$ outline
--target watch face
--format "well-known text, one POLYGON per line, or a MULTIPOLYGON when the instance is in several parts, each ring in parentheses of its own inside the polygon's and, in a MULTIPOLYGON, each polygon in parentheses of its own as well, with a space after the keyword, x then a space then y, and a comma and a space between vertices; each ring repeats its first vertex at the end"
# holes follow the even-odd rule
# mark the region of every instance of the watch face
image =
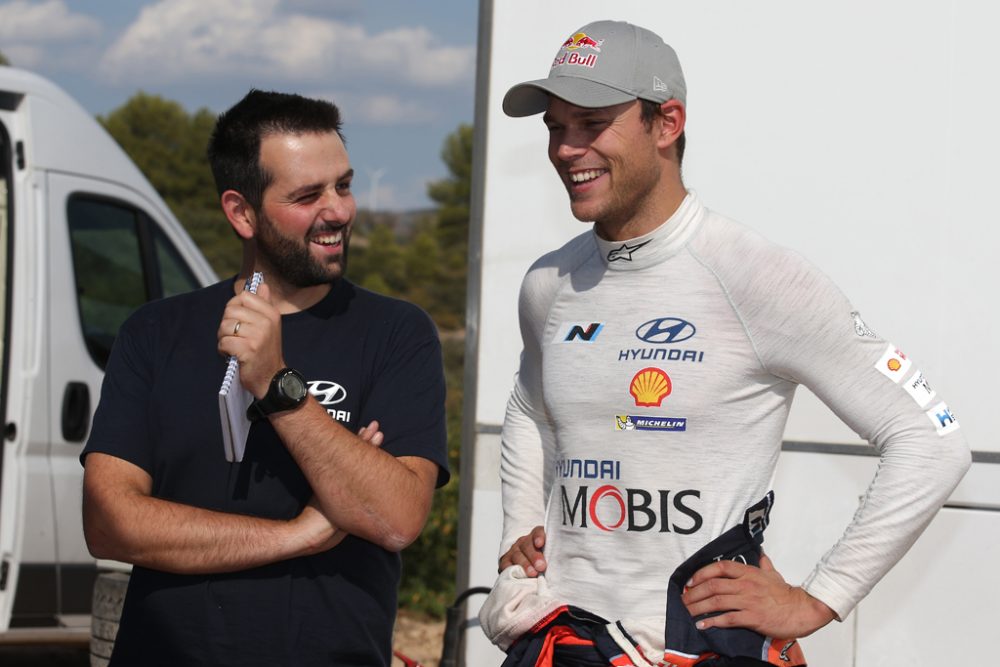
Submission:
POLYGON ((283 374, 279 382, 280 386, 280 390, 283 395, 296 401, 299 401, 305 397, 306 393, 306 387, 300 375, 292 371, 283 374))

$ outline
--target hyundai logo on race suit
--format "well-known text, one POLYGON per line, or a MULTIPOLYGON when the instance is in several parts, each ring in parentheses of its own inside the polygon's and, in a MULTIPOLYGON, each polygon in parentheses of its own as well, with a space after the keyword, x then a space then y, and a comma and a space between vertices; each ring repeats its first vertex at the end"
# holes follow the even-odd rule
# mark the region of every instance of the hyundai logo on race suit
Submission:
POLYGON ((645 322, 636 329, 636 337, 645 342, 656 344, 670 344, 685 341, 693 337, 696 332, 696 327, 688 321, 674 317, 664 317, 645 322))
POLYGON ((318 402, 325 406, 338 404, 347 398, 347 390, 336 382, 318 380, 308 382, 309 388, 309 392, 316 398, 318 402))
POLYGON ((659 347, 687 341, 695 336, 697 329, 693 323, 678 317, 661 317, 644 322, 634 332, 638 339, 655 347, 622 348, 618 353, 618 360, 623 362, 642 361, 674 361, 702 363, 705 357, 705 351, 701 349, 685 349, 677 347, 659 347))

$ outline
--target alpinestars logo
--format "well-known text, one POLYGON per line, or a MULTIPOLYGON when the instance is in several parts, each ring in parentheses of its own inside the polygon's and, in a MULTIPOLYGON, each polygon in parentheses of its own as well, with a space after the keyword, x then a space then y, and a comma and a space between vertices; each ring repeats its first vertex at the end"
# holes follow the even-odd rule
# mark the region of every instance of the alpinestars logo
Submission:
POLYGON ((313 395, 320 404, 324 406, 329 414, 334 420, 342 422, 349 422, 351 417, 351 411, 333 409, 330 406, 336 405, 344 401, 347 397, 347 391, 343 386, 336 382, 320 380, 308 381, 309 389, 309 393, 313 395))
POLYGON ((610 251, 607 256, 607 262, 624 261, 632 261, 632 254, 650 242, 648 240, 630 247, 627 243, 623 243, 621 247, 610 251))

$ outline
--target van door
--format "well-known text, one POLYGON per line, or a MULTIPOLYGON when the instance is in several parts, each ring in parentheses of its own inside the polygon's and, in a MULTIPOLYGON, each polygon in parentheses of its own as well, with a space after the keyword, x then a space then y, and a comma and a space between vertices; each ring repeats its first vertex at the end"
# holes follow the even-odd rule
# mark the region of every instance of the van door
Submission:
POLYGON ((13 161, 15 153, 5 123, 9 115, 0 107, 0 426, 3 430, 3 436, 0 440, 0 630, 5 629, 12 598, 11 593, 16 575, 19 547, 17 536, 17 518, 20 512, 18 493, 24 484, 23 447, 23 432, 17 429, 16 408, 9 411, 8 394, 10 386, 11 294, 13 199, 13 161))
POLYGON ((45 461, 29 466, 29 494, 48 496, 26 506, 29 514, 36 505, 40 511, 25 520, 25 527, 42 526, 39 530, 26 530, 14 620, 37 626, 39 616, 89 613, 96 566, 84 543, 80 509, 82 470, 79 459, 99 396, 104 369, 119 326, 134 309, 146 301, 195 289, 215 277, 205 274, 192 243, 158 207, 127 187, 96 179, 50 172, 46 176, 45 216, 48 235, 46 263, 48 267, 46 342, 48 398, 44 409, 49 443, 31 443, 32 451, 46 450, 45 461), (53 609, 39 608, 50 601, 42 593, 51 590, 55 597, 53 609))

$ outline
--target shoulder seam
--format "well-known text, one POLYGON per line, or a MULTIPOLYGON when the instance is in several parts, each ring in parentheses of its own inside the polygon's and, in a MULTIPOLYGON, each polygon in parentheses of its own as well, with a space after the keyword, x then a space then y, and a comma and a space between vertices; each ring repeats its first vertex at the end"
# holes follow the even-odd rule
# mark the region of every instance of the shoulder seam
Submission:
POLYGON ((752 334, 740 310, 737 306, 726 284, 713 267, 709 265, 707 261, 703 259, 690 243, 686 248, 694 260, 709 272, 714 278, 725 296, 727 301, 745 333, 757 360, 762 369, 770 373, 768 366, 763 359, 752 334))
MULTIPOLYGON (((549 325, 553 308, 563 287, 567 281, 571 279, 573 272, 586 263, 597 251, 596 245, 593 245, 589 251, 578 253, 581 255, 578 261, 572 263, 567 267, 564 275, 558 277, 558 268, 556 269, 557 273, 557 278, 554 282, 554 288, 550 296, 550 300, 546 307, 545 314, 545 319, 539 333, 542 334, 549 325)), ((576 254, 570 246, 584 235, 579 235, 562 247, 551 252, 552 255, 556 255, 563 251, 567 251, 571 254, 576 254)), ((539 344, 543 343, 540 337, 539 344)))

